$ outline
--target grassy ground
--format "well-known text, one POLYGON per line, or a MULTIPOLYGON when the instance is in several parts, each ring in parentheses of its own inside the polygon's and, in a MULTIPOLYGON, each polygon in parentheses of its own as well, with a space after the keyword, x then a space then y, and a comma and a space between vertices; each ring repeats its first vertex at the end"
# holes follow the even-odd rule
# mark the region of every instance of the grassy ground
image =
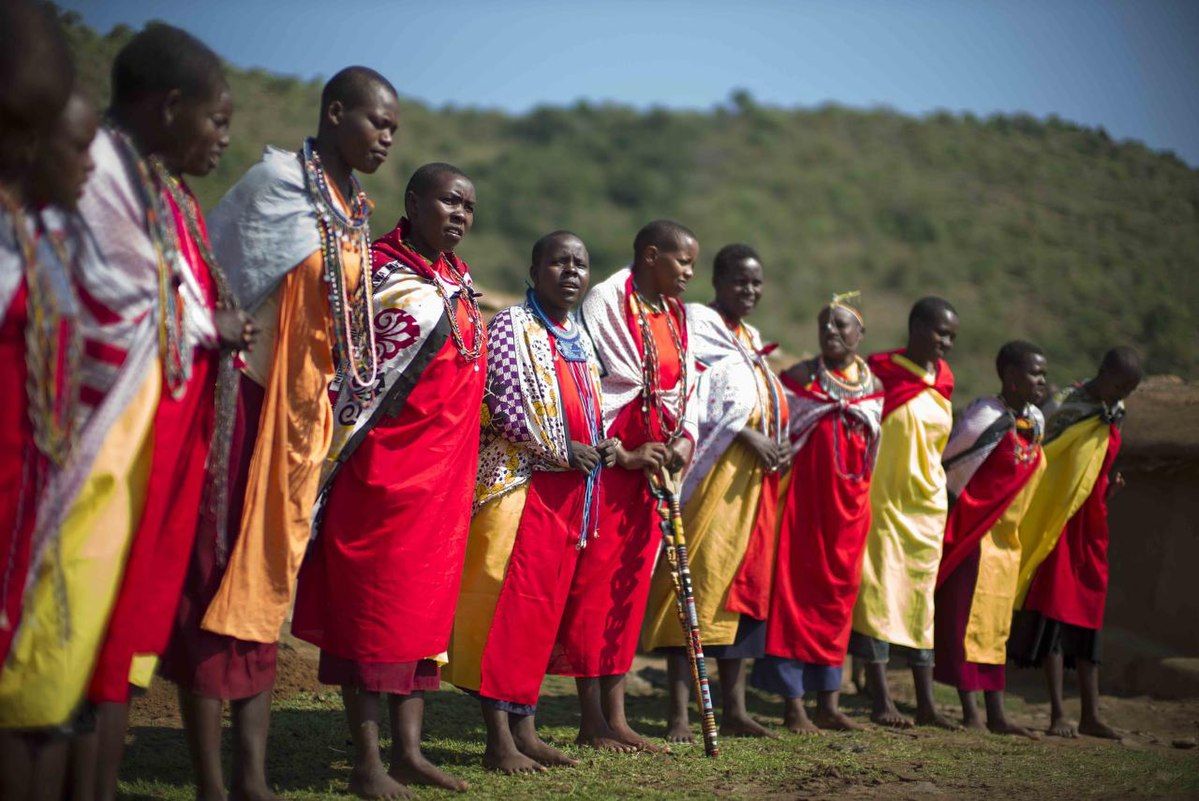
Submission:
MULTIPOLYGON (((1199 751, 1171 747, 1172 740, 1197 734, 1199 702, 1159 703, 1144 699, 1104 699, 1112 723, 1131 729, 1124 742, 1042 740, 1037 742, 987 735, 933 731, 895 732, 885 730, 805 736, 785 734, 777 740, 723 740, 720 759, 706 760, 699 745, 676 746, 672 755, 601 755, 575 748, 572 743, 577 717, 572 683, 550 678, 541 705, 542 735, 583 759, 579 767, 528 777, 501 777, 482 770, 483 732, 475 701, 449 689, 430 696, 425 748, 430 757, 471 782, 471 796, 521 799, 638 797, 643 798, 779 798, 994 799, 1036 795, 1051 798, 1199 798, 1199 751)), ((313 685, 287 689, 274 710, 269 771, 276 788, 289 799, 346 799, 348 746, 338 693, 313 685)), ((137 703, 121 788, 124 799, 192 799, 189 759, 166 686, 137 703)), ((642 695, 629 697, 634 726, 652 737, 664 734, 663 691, 645 682, 642 695)), ((1009 707, 1015 720, 1041 726, 1046 722, 1044 700, 1032 689, 1009 695, 1009 707)), ((765 721, 780 724, 780 707, 771 699, 751 693, 751 711, 765 721)), ((843 702, 853 716, 864 720, 869 710, 864 699, 847 696, 843 702)), ((656 683, 661 672, 652 660, 641 661, 641 675, 656 683)), ((450 793, 420 788, 413 793, 419 798, 451 797, 450 793)), ((948 711, 956 705, 951 692, 940 698, 948 711)), ((911 683, 895 674, 899 689, 911 683)))

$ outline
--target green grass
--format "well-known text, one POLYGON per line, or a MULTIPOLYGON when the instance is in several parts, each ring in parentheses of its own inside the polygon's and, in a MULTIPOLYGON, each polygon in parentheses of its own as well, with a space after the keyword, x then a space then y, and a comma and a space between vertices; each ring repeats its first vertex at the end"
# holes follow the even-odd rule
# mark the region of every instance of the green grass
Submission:
MULTIPOLYGON (((429 696, 425 748, 430 758, 471 782, 471 796, 521 799, 638 797, 643 798, 741 798, 830 796, 888 798, 900 791, 959 798, 1004 798, 1051 793, 1060 798, 1199 797, 1199 763, 1194 753, 1155 748, 1135 748, 1102 741, 1026 741, 987 735, 920 730, 911 734, 880 730, 819 736, 784 735, 778 740, 724 739, 719 759, 705 759, 700 745, 676 746, 672 755, 605 755, 565 746, 583 760, 576 769, 558 769, 538 776, 504 777, 482 770, 483 730, 475 700, 449 689, 429 696)), ((338 693, 327 691, 295 697, 277 704, 273 718, 269 770, 274 786, 289 799, 345 799, 349 752, 338 693)), ((191 801, 190 767, 181 732, 171 727, 135 727, 122 774, 121 797, 191 801)), ((577 719, 573 687, 564 680, 550 679, 541 703, 541 734, 560 745, 571 743, 577 719)), ((665 730, 663 695, 629 697, 632 724, 648 736, 661 737, 665 730)), ((751 692, 751 711, 764 720, 780 723, 778 704, 751 692)), ((858 698, 846 697, 845 707, 861 719, 867 712, 858 698)), ((417 798, 453 797, 451 793, 419 788, 417 798)), ((1015 697, 1009 707, 1018 718, 1025 706, 1015 697)), ((938 698, 949 706, 954 696, 941 688, 938 698)))

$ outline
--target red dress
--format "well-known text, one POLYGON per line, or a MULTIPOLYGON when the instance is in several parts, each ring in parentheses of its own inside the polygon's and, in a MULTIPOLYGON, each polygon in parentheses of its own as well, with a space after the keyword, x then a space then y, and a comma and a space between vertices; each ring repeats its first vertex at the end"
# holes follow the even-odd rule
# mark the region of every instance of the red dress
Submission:
POLYGON ((0 405, 0 568, 3 572, 0 582, 5 625, 0 625, 0 670, 4 664, 21 614, 40 487, 45 477, 46 461, 36 447, 28 411, 26 388, 27 384, 26 334, 27 318, 27 287, 22 277, 0 325, 0 389, 5 399, 0 405))
POLYGON ((965 642, 980 568, 981 542, 1037 472, 1043 458, 1039 451, 1036 459, 1021 461, 1016 458, 1017 432, 1013 429, 1008 432, 970 479, 950 511, 947 522, 943 553, 935 595, 935 652, 934 679, 964 691, 1002 691, 1005 686, 1005 666, 967 661, 965 642))
MULTIPOLYGON (((464 561, 477 467, 484 376, 484 356, 468 363, 449 336, 425 369, 396 417, 378 422, 344 463, 329 491, 320 531, 301 569, 292 628, 295 635, 322 648, 320 681, 333 684, 353 684, 367 691, 400 694, 438 687, 438 670, 428 659, 447 650, 464 561)), ((464 298, 455 307, 459 329, 467 346, 486 334, 471 328, 464 298)))
MULTIPOLYGON (((792 461, 791 477, 780 518, 776 565, 767 621, 766 654, 814 665, 839 666, 844 662, 859 585, 865 542, 870 526, 870 447, 864 426, 847 424, 848 417, 834 411, 822 417, 792 461)), ((801 396, 813 392, 784 374, 781 379, 792 391, 801 396)))
MULTIPOLYGON (((590 677, 624 674, 631 668, 647 604, 655 557, 662 543, 660 522, 644 471, 614 467, 603 471, 598 536, 590 540, 577 568, 548 672, 559 675, 590 677)), ((639 397, 621 410, 607 433, 630 451, 649 441, 664 442, 674 421, 660 419, 651 407, 648 423, 639 397)), ((650 328, 659 357, 660 384, 665 391, 675 387, 682 378, 682 366, 664 312, 649 315, 650 328)), ((627 322, 644 359, 645 346, 628 304, 626 287, 624 302, 627 322)), ((681 304, 671 304, 671 314, 686 350, 686 324, 681 304)))
MULTIPOLYGON (((205 479, 205 465, 214 430, 214 393, 219 351, 196 348, 191 375, 180 396, 174 398, 165 383, 153 424, 153 451, 145 504, 134 536, 122 581, 104 641, 99 652, 88 696, 92 703, 129 701, 129 674, 133 657, 138 654, 160 654, 165 650, 181 594, 195 535, 205 479)), ((215 284, 195 242, 190 238, 180 210, 169 196, 163 196, 173 215, 182 254, 202 287, 211 309, 216 306, 215 284)), ((208 236, 199 217, 201 236, 208 236)))
MULTIPOLYGON (((586 475, 574 469, 566 471, 535 471, 531 479, 508 566, 482 656, 480 696, 527 706, 535 706, 580 558, 592 548, 593 539, 582 552, 577 546, 584 510, 586 475)), ((560 396, 570 439, 592 444, 585 406, 567 364, 559 357, 551 337, 560 396)), ((592 408, 600 408, 597 398, 592 408)))

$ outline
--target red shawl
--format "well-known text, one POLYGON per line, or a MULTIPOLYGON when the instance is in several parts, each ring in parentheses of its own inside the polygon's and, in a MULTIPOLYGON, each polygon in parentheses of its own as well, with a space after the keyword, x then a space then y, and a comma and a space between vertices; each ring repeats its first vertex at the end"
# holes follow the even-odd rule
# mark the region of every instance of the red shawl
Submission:
MULTIPOLYGON (((885 394, 883 416, 885 420, 894 410, 906 404, 930 386, 919 376, 893 359, 894 355, 905 355, 903 349, 889 351, 874 354, 867 358, 868 365, 877 378, 883 383, 885 394)), ((939 359, 937 367, 936 376, 931 388, 947 399, 951 399, 954 387, 954 376, 947 362, 939 359)))
POLYGON ((969 480, 950 512, 947 523, 941 561, 937 579, 937 587, 941 586, 968 557, 976 551, 980 542, 1036 472, 1043 458, 1041 448, 1037 449, 1036 457, 1019 463, 1015 456, 1016 430, 1011 428, 969 480))

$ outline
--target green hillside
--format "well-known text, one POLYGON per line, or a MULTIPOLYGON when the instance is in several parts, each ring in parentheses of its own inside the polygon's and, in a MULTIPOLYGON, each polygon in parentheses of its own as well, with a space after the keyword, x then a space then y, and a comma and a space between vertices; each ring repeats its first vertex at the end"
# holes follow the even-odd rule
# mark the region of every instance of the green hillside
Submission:
MULTIPOLYGON (((484 286, 519 291, 534 238, 556 227, 572 228, 588 242, 597 278, 627 262, 634 232, 652 217, 674 217, 692 227, 700 237, 702 270, 689 296, 708 300, 707 272, 716 249, 731 241, 747 241, 760 249, 769 272, 769 293, 755 323, 793 352, 806 351, 814 344, 813 315, 833 290, 862 289, 872 349, 898 345, 910 303, 922 294, 941 293, 958 307, 964 323, 954 361, 962 400, 993 387, 992 357, 1001 342, 1019 335, 1048 349, 1054 381, 1083 377, 1109 344, 1131 343, 1145 352, 1152 372, 1199 376, 1199 173, 1174 157, 1057 119, 939 114, 919 119, 884 110, 858 111, 835 107, 796 110, 762 106, 737 93, 724 106, 703 113, 580 103, 566 108, 540 108, 523 115, 405 103, 394 158, 365 183, 376 202, 375 230, 389 229, 402 208, 402 188, 412 168, 428 160, 453 161, 475 179, 480 200, 475 229, 461 250, 484 286)), ((207 207, 256 159, 265 143, 294 147, 315 127, 320 85, 262 71, 230 69, 236 107, 233 144, 215 175, 194 185, 207 207)), ((122 27, 101 36, 65 15, 89 93, 103 103, 110 59, 132 32, 122 27)), ((404 92, 404 75, 391 77, 404 92)))

